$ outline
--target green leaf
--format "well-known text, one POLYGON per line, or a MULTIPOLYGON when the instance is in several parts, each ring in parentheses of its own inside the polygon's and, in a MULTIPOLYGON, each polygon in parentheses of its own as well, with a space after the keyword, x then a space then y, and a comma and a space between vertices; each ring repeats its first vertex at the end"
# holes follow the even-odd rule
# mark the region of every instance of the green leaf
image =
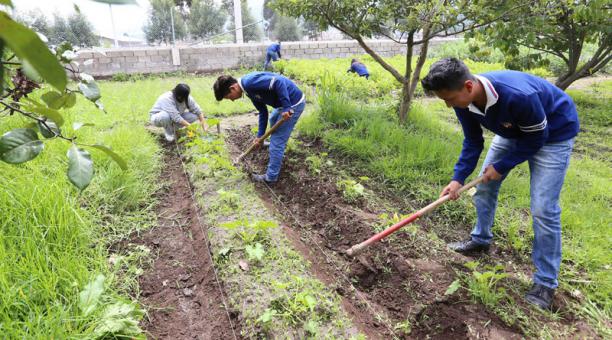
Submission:
POLYGON ((269 323, 276 314, 275 310, 267 308, 264 312, 258 319, 257 321, 264 324, 269 323))
POLYGON ((96 102, 101 96, 100 91, 97 85, 94 81, 92 81, 88 83, 84 82, 80 82, 78 86, 80 90, 87 99, 93 102, 96 102))
POLYGON ((11 2, 11 0, 0 0, 0 4, 8 6, 12 8, 13 6, 11 2))
POLYGON ((219 124, 220 123, 220 119, 216 118, 209 118, 205 120, 207 121, 206 122, 209 127, 212 127, 219 124))
POLYGON ((11 19, 8 14, 4 12, 0 12, 0 37, 13 52, 23 61, 27 61, 40 76, 59 91, 64 91, 67 84, 67 77, 64 69, 56 58, 35 32, 20 24, 11 19))
POLYGON ((69 161, 69 165, 67 174, 71 183, 81 190, 85 189, 90 183, 93 176, 93 163, 90 154, 86 151, 79 148, 75 145, 71 145, 73 146, 68 150, 67 155, 69 161))
POLYGON ((457 291, 461 286, 460 280, 458 278, 451 283, 445 292, 444 295, 451 295, 457 291))
POLYGON ((44 148, 44 144, 39 139, 35 130, 27 128, 18 128, 5 133, 0 139, 0 159, 7 163, 16 164, 28 161, 36 157, 44 148))
POLYGON ((27 60, 23 60, 22 63, 21 67, 22 71, 26 76, 29 79, 35 82, 40 83, 44 81, 44 80, 36 70, 33 65, 28 62, 27 60))
POLYGON ((65 106, 68 99, 68 94, 63 94, 55 91, 51 91, 42 95, 41 98, 47 105, 49 108, 57 110, 65 106))
POLYGON ((94 331, 94 338, 119 338, 135 336, 138 337, 142 332, 138 325, 138 323, 143 314, 141 310, 137 309, 134 305, 122 302, 116 302, 115 304, 109 305, 101 316, 94 331))
POLYGON ((31 111, 52 120, 59 127, 63 126, 64 121, 63 117, 58 111, 39 104, 33 101, 30 101, 29 104, 25 104, 24 107, 26 110, 31 111))
POLYGON ((68 109, 73 107, 76 103, 77 98, 75 93, 71 92, 67 94, 65 94, 66 97, 66 101, 64 105, 64 108, 68 109))
POLYGON ((86 316, 93 312, 97 306, 99 299, 104 291, 104 286, 105 276, 99 273, 93 281, 89 282, 79 294, 79 307, 82 312, 86 316))
POLYGON ((127 170, 127 165, 126 161, 111 149, 109 147, 99 144, 89 146, 95 148, 104 152, 116 162, 123 171, 127 170))
POLYGON ((60 134, 61 134, 61 130, 59 128, 52 120, 48 119, 48 121, 47 119, 43 125, 43 123, 39 121, 38 124, 39 129, 42 135, 46 138, 51 138, 55 137, 60 134))
POLYGON ((86 123, 80 122, 77 122, 73 123, 73 130, 76 131, 82 127, 87 126, 96 126, 92 123, 86 123))
POLYGON ((246 251, 249 259, 251 260, 255 259, 259 261, 261 261, 262 260, 265 253, 263 246, 259 243, 258 242, 255 246, 247 245, 245 248, 246 251))

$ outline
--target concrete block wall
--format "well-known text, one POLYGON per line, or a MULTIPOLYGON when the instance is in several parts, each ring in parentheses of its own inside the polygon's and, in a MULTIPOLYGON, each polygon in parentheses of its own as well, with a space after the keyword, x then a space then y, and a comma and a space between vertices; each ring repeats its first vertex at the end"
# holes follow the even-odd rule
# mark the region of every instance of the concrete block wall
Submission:
MULTIPOLYGON (((177 71, 196 72, 212 72, 244 66, 263 65, 267 44, 259 43, 250 44, 234 44, 214 45, 199 47, 178 47, 178 59, 173 62, 172 47, 157 47, 121 49, 91 50, 79 51, 77 61, 80 66, 81 71, 96 76, 110 76, 117 73, 157 73, 177 71)), ((314 59, 348 57, 366 53, 356 41, 302 41, 300 42, 283 42, 281 55, 286 58, 314 59)), ((371 40, 366 43, 380 55, 387 57, 405 53, 405 45, 397 44, 389 40, 371 40)), ((433 45, 442 41, 434 41, 433 45)))

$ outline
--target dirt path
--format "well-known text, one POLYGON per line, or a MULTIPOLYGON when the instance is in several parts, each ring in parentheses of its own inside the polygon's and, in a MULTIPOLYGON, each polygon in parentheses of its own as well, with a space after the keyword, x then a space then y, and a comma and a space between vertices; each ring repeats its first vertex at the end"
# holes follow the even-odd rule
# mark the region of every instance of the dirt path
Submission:
MULTIPOLYGON (((234 337, 231 324, 224 306, 223 297, 215 279, 214 269, 209 256, 206 237, 197 217, 197 208, 192 199, 188 181, 184 173, 174 145, 164 144, 164 167, 160 180, 169 184, 158 193, 159 204, 157 208, 158 226, 132 240, 132 243, 142 244, 150 248, 156 257, 152 266, 140 277, 141 300, 148 310, 148 317, 142 326, 150 338, 159 339, 230 339, 234 337)), ((240 334, 237 328, 236 335, 240 334)), ((231 321, 236 326, 236 321, 231 321)))

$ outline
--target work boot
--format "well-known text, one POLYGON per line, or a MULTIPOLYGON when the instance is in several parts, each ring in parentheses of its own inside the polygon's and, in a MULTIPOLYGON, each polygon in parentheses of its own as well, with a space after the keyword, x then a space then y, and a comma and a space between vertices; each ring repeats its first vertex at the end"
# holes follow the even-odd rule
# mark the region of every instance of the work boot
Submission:
POLYGON ((472 254, 482 252, 488 252, 490 245, 488 244, 484 244, 478 243, 474 241, 471 238, 463 241, 453 242, 448 244, 449 248, 459 253, 464 254, 472 254))
POLYGON ((534 283, 531 289, 525 296, 526 301, 532 304, 537 306, 542 309, 546 310, 550 310, 552 306, 553 296, 554 298, 555 289, 551 288, 538 284, 534 283))
POLYGON ((264 183, 271 185, 272 185, 276 183, 276 181, 268 181, 265 174, 260 174, 254 173, 252 174, 251 175, 253 182, 264 183))

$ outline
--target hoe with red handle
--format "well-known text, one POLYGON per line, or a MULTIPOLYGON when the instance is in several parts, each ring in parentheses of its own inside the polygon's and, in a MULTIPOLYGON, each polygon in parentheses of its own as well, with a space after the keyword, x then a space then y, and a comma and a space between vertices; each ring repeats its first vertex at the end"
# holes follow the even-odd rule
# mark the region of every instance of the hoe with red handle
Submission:
MULTIPOLYGON (((362 252, 367 247, 376 242, 377 242, 391 234, 408 224, 409 224, 432 211, 445 202, 449 200, 449 196, 445 195, 403 220, 383 231, 375 235, 361 243, 350 248, 345 252, 350 256, 355 256, 362 252)), ((480 183, 483 179, 482 176, 473 180, 456 191, 461 193, 471 188, 480 183)))

